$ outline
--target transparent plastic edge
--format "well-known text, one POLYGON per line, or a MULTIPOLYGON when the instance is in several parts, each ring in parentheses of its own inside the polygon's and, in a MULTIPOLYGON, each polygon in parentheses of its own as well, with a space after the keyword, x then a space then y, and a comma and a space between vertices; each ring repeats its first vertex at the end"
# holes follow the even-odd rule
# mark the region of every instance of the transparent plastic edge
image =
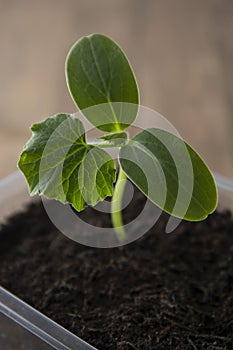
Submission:
POLYGON ((98 350, 95 348, 78 337, 53 321, 18 298, 0 286, 0 311, 6 316, 13 320, 18 324, 41 339, 54 348, 60 350, 98 350))
MULTIPOLYGON (((16 194, 21 191, 27 189, 27 185, 22 173, 18 170, 2 179, 0 179, 0 199, 6 195, 13 192, 16 194)), ((229 192, 233 192, 233 179, 215 172, 212 172, 219 190, 223 190, 229 192)))
POLYGON ((227 177, 217 173, 213 172, 214 177, 217 184, 217 186, 221 191, 221 189, 225 190, 229 192, 233 192, 233 180, 227 177))

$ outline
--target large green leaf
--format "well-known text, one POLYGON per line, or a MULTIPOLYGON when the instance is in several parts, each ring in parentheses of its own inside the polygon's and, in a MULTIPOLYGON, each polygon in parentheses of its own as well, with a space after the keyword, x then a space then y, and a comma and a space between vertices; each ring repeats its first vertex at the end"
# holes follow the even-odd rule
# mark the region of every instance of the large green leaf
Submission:
POLYGON ((133 72, 125 55, 117 44, 107 37, 99 34, 95 34, 79 39, 71 49, 67 57, 66 66, 66 73, 67 83, 71 94, 75 102, 86 117, 93 125, 104 131, 110 131, 112 132, 125 129, 135 120, 137 114, 139 95, 136 81, 133 72))
POLYGON ((115 179, 115 164, 110 155, 101 149, 94 147, 88 145, 85 140, 85 131, 82 122, 71 115, 65 114, 60 114, 32 126, 32 136, 25 146, 18 163, 19 167, 24 174, 28 182, 31 195, 39 194, 51 198, 57 199, 64 203, 68 202, 72 204, 79 212, 87 205, 95 205, 98 201, 102 200, 107 196, 111 196, 115 179))
POLYGON ((143 131, 137 135, 126 145, 121 148, 119 155, 119 161, 125 173, 143 193, 147 195, 149 199, 161 208, 174 216, 192 221, 196 221, 204 219, 215 210, 217 203, 217 192, 215 182, 211 173, 199 155, 186 143, 181 139, 170 133, 160 129, 151 128, 143 131))

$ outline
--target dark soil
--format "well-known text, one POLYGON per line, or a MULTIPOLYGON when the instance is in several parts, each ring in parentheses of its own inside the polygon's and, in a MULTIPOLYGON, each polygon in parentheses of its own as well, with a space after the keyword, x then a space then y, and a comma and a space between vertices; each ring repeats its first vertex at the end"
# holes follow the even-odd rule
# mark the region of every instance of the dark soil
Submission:
MULTIPOLYGON (((9 220, 8 224, 0 229, 0 284, 60 324, 101 350, 132 350, 173 349, 208 350, 233 349, 233 221, 229 213, 215 213, 202 223, 182 223, 174 233, 167 235, 163 232, 167 218, 164 214, 155 227, 142 238, 126 246, 110 249, 101 249, 85 247, 70 240, 57 231, 47 218, 41 203, 30 205, 27 212, 22 213, 9 220)), ((100 214, 90 207, 83 215, 91 217, 92 222, 100 220, 100 214)), ((138 193, 136 204, 138 207, 143 200, 138 193)), ((109 218, 104 217, 105 226, 109 218)), ((131 211, 136 211, 131 205, 131 211)))

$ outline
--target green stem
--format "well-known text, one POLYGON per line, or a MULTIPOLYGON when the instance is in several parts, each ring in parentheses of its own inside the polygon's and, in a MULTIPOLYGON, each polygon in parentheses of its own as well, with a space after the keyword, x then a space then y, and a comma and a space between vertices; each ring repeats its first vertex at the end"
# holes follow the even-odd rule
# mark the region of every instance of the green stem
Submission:
POLYGON ((120 242, 121 242, 125 241, 126 237, 126 233, 125 233, 123 221, 122 216, 122 202, 125 186, 127 181, 127 177, 123 171, 121 167, 120 166, 119 171, 118 178, 116 183, 115 188, 112 199, 111 206, 111 213, 112 223, 115 230, 118 238, 120 242))

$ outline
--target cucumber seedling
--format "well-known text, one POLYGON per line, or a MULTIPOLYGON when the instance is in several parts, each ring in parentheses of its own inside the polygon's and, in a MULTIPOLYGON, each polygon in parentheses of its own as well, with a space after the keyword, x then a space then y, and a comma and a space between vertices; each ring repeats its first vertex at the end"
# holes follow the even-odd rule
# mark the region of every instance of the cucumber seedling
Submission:
POLYGON ((214 179, 206 164, 196 152, 184 141, 179 137, 167 131, 157 128, 150 128, 143 130, 130 139, 126 129, 132 125, 137 117, 139 106, 139 93, 135 77, 131 67, 125 55, 119 46, 108 37, 98 34, 94 34, 77 41, 71 49, 67 57, 65 71, 68 88, 73 99, 80 112, 94 127, 102 132, 95 144, 87 142, 83 121, 71 114, 58 114, 32 126, 32 136, 23 149, 18 165, 25 176, 28 183, 31 195, 39 194, 49 198, 57 199, 63 203, 70 203, 77 211, 81 211, 88 205, 94 206, 108 196, 112 197, 111 211, 112 223, 120 240, 124 240, 125 235, 122 217, 121 205, 127 178, 131 180, 150 200, 163 210, 176 217, 192 221, 202 220, 215 210, 217 203, 217 191, 214 179), (119 169, 117 177, 115 163, 106 148, 117 148, 119 152, 118 161, 119 169), (186 170, 191 166, 192 170, 190 183, 190 173, 186 170), (187 204, 184 198, 189 199, 187 204))

